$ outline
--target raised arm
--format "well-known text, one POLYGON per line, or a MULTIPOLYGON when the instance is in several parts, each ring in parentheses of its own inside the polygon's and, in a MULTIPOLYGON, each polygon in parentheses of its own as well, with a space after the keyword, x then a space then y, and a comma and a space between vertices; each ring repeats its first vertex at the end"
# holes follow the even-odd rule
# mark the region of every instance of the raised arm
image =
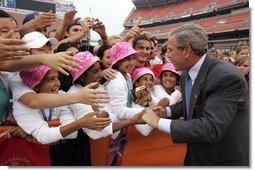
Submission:
POLYGON ((64 39, 65 33, 68 27, 73 24, 77 23, 80 19, 80 17, 76 18, 76 19, 74 18, 76 13, 78 12, 74 10, 71 11, 67 12, 66 12, 64 16, 64 18, 62 22, 58 27, 55 35, 55 38, 59 40, 57 41, 60 41, 64 39))
POLYGON ((34 31, 37 29, 50 26, 56 21, 58 20, 58 19, 55 13, 52 13, 54 12, 50 10, 49 12, 45 13, 42 14, 35 18, 36 19, 31 20, 23 25, 19 28, 19 32, 22 38, 26 33, 28 33, 34 31))

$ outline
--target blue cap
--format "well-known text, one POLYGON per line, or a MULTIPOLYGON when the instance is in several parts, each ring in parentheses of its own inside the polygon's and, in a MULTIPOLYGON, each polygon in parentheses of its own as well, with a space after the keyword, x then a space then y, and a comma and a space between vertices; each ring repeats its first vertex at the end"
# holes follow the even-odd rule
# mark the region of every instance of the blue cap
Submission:
POLYGON ((23 25, 33 19, 38 15, 40 14, 37 12, 32 12, 34 13, 27 14, 24 19, 23 21, 23 25))

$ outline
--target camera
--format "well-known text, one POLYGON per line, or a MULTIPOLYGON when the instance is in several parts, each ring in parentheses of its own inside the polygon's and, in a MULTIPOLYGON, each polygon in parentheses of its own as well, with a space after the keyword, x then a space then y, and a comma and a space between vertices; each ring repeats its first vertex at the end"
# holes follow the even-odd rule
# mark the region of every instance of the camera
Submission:
POLYGON ((92 25, 91 28, 96 28, 100 26, 100 23, 98 19, 94 19, 93 17, 92 21, 92 25))

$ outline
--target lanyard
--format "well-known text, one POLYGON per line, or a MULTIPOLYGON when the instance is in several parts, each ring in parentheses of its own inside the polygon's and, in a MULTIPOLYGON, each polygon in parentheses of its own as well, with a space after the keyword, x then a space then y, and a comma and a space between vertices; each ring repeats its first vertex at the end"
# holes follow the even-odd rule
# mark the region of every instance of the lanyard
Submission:
POLYGON ((40 113, 42 114, 44 121, 51 121, 52 115, 52 109, 49 109, 49 114, 48 119, 47 119, 44 109, 40 109, 40 113))

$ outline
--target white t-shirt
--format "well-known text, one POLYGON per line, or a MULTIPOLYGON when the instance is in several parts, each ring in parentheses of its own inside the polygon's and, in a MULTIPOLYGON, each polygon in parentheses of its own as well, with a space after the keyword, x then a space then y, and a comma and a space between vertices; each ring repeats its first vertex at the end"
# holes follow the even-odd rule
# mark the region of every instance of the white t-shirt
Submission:
MULTIPOLYGON (((60 127, 64 125, 68 124, 76 120, 72 113, 67 113, 67 112, 63 114, 61 111, 66 109, 63 108, 67 108, 67 106, 63 106, 52 109, 52 116, 51 120, 58 119, 61 125, 57 127, 49 127, 47 122, 45 121, 44 120, 42 115, 39 111, 39 109, 32 109, 28 107, 19 101, 15 100, 13 104, 13 115, 19 126, 28 134, 30 134, 36 138, 38 142, 42 143, 43 144, 48 144, 54 142, 55 142, 61 139, 72 139, 77 137, 77 131, 63 138, 60 132, 60 127)), ((46 117, 48 118, 49 113, 47 109, 44 109, 46 117)), ((65 92, 61 92, 59 93, 63 93, 65 92)))
POLYGON ((154 96, 155 96, 160 99, 161 99, 165 97, 169 99, 170 103, 170 105, 172 105, 182 100, 182 95, 180 91, 176 89, 175 90, 170 96, 165 90, 162 85, 154 85, 153 92, 154 96))
MULTIPOLYGON (((76 103, 78 104, 74 104, 67 106, 69 107, 64 109, 66 109, 66 111, 62 111, 63 113, 67 112, 68 113, 71 111, 76 119, 78 119, 84 116, 89 113, 94 112, 91 106, 91 105, 82 104, 80 103, 76 103)), ((87 128, 83 128, 83 130, 89 137, 93 139, 97 139, 108 136, 113 134, 113 131, 112 122, 114 122, 114 118, 110 117, 110 118, 112 121, 109 125, 102 130, 100 131, 92 130, 87 128)), ((81 85, 73 85, 68 92, 76 92, 83 88, 81 85)))
POLYGON ((10 88, 13 95, 13 100, 15 101, 19 100, 20 97, 27 93, 34 92, 32 93, 36 93, 36 92, 24 83, 20 77, 18 71, 10 80, 10 88))
POLYGON ((162 60, 157 56, 155 56, 155 59, 151 60, 149 61, 151 62, 149 62, 151 66, 153 66, 159 64, 163 64, 162 60))
POLYGON ((114 114, 116 115, 119 120, 126 119, 128 119, 132 117, 143 110, 143 108, 133 108, 127 107, 127 102, 128 92, 127 83, 125 79, 121 73, 117 71, 116 78, 110 81, 105 85, 105 89, 106 89, 110 98, 109 101, 110 101, 110 105, 114 114))

